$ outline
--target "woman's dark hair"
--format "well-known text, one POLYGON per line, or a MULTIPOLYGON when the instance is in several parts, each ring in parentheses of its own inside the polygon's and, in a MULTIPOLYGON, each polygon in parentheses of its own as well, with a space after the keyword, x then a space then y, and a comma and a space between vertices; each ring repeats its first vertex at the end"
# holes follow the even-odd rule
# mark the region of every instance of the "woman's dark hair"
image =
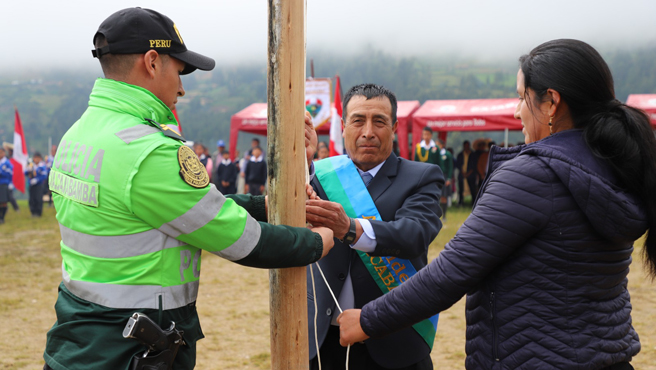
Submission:
POLYGON ((581 41, 568 39, 560 39, 543 43, 519 59, 525 81, 524 88, 533 90, 537 99, 536 106, 542 101, 548 89, 557 91, 569 109, 574 127, 582 130, 586 142, 594 155, 607 161, 618 179, 624 187, 644 201, 648 219, 649 229, 644 247, 645 263, 652 278, 656 276, 656 139, 647 115, 642 111, 623 104, 615 98, 613 79, 609 68, 598 52, 591 46, 581 41))

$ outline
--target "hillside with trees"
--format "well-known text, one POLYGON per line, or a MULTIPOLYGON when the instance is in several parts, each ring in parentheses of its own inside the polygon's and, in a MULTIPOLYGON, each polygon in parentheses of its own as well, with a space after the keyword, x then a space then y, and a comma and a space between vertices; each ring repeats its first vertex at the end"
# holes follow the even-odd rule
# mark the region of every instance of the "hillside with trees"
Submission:
MULTIPOLYGON (((344 89, 361 82, 373 82, 385 85, 395 92, 399 100, 409 100, 452 99, 516 97, 515 80, 518 65, 517 58, 504 61, 490 62, 455 58, 433 59, 418 57, 397 58, 369 47, 358 54, 345 56, 318 51, 308 51, 308 59, 313 58, 316 77, 331 77, 339 73, 344 89)), ((72 71, 53 71, 21 76, 0 74, 0 141, 13 141, 14 106, 18 107, 24 127, 30 152, 47 150, 48 138, 57 144, 65 131, 84 112, 94 80, 101 72, 72 71)), ((266 101, 266 65, 262 64, 219 65, 211 72, 201 72, 182 77, 187 95, 178 102, 178 112, 187 139, 202 142, 212 149, 217 139, 228 140, 231 115, 252 103, 266 101)), ((656 46, 629 50, 615 50, 603 53, 613 72, 617 97, 624 102, 630 93, 656 93, 656 46)), ((242 134, 240 148, 246 147, 248 136, 242 134)))

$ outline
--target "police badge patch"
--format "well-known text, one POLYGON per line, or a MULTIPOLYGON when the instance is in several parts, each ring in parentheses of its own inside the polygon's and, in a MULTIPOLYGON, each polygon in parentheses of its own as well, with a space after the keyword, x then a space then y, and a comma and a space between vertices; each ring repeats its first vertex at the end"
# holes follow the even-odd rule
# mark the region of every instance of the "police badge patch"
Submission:
POLYGON ((209 184, 210 180, 207 171, 191 148, 185 145, 181 145, 178 150, 178 158, 181 169, 179 173, 184 182, 196 188, 204 188, 209 184))

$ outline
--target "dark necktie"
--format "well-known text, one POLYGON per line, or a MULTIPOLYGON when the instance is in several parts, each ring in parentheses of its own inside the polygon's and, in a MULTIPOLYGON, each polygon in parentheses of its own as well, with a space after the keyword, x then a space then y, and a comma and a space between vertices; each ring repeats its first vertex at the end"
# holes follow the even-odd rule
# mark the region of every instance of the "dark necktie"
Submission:
POLYGON ((373 177, 370 173, 366 172, 363 172, 361 175, 363 181, 366 187, 367 186, 368 186, 371 181, 372 181, 373 177))

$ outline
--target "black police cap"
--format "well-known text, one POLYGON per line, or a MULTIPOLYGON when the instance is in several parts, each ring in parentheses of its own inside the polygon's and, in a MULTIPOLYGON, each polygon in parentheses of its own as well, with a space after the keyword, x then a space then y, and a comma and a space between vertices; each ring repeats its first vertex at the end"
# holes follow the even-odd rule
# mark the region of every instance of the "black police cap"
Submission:
POLYGON ((93 57, 100 58, 106 54, 138 54, 145 53, 150 50, 155 50, 161 54, 167 54, 185 63, 185 67, 181 74, 188 74, 197 69, 208 71, 216 67, 213 59, 188 50, 176 26, 170 18, 153 10, 136 7, 121 10, 113 14, 103 21, 93 39, 95 45, 96 38, 100 33, 107 39, 108 45, 92 50, 93 57))

